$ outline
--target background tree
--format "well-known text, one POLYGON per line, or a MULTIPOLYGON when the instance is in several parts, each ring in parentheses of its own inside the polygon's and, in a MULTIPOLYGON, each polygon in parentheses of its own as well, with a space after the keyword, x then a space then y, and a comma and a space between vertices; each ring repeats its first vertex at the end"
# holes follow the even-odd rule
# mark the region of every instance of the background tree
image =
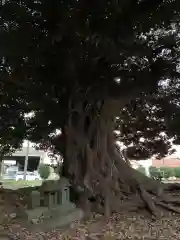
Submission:
POLYGON ((177 178, 180 178, 180 167, 176 167, 175 169, 174 167, 174 174, 175 172, 174 176, 177 178))
POLYGON ((173 168, 165 167, 161 167, 160 170, 163 174, 164 179, 165 178, 174 177, 175 176, 174 169, 173 168))
POLYGON ((48 179, 48 178, 50 175, 51 171, 50 166, 44 164, 40 164, 38 170, 40 177, 44 180, 48 179))
MULTIPOLYGON (((50 148, 64 157, 64 175, 70 178, 74 187, 78 185, 87 198, 93 198, 100 203, 99 208, 103 205, 107 215, 113 211, 118 211, 121 207, 119 199, 124 199, 126 195, 137 200, 137 208, 140 200, 144 206, 156 215, 156 204, 177 211, 167 204, 163 194, 160 199, 160 186, 131 168, 119 152, 115 143, 114 128, 120 129, 119 139, 127 145, 134 142, 135 146, 130 152, 138 158, 143 154, 147 156, 157 153, 167 153, 169 144, 168 137, 174 136, 177 141, 179 135, 176 125, 179 112, 179 75, 178 68, 179 40, 178 36, 180 3, 176 1, 129 0, 117 1, 48 1, 44 0, 34 1, 9 1, 2 5, 0 15, 1 30, 0 35, 1 70, 1 90, 0 109, 2 117, 6 120, 6 128, 11 129, 11 135, 19 136, 14 140, 18 147, 24 137, 38 143, 40 148, 50 148), (33 111, 33 116, 25 119, 24 115, 33 111), (166 139, 160 134, 162 131, 167 133, 166 139), (57 128, 62 132, 58 135, 54 134, 57 128), (16 124, 19 118, 22 125, 16 124), (152 201, 151 194, 156 197, 152 201), (139 141, 142 136, 144 141, 139 141), (8 117, 11 111, 12 117, 8 117)), ((8 133, 4 133, 4 127, 0 127, 1 145, 9 142, 8 133)), ((9 148, 15 145, 9 144, 9 148)))

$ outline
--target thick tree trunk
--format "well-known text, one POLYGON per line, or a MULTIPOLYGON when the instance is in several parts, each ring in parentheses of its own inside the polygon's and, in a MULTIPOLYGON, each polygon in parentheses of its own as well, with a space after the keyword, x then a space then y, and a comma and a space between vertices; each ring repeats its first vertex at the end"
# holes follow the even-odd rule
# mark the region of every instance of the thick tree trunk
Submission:
POLYGON ((113 212, 121 211, 125 207, 130 210, 136 210, 140 208, 144 208, 157 217, 160 213, 158 206, 165 208, 175 212, 180 212, 178 209, 168 203, 175 205, 180 204, 175 200, 168 200, 164 194, 164 185, 158 181, 152 180, 133 169, 129 165, 119 152, 115 143, 115 139, 113 133, 113 118, 108 114, 101 113, 106 112, 102 107, 92 106, 87 110, 81 102, 76 108, 78 110, 71 114, 65 130, 66 138, 66 149, 65 162, 66 174, 70 179, 76 189, 83 194, 82 198, 86 207, 88 204, 92 207, 91 210, 103 212, 107 217, 113 212))

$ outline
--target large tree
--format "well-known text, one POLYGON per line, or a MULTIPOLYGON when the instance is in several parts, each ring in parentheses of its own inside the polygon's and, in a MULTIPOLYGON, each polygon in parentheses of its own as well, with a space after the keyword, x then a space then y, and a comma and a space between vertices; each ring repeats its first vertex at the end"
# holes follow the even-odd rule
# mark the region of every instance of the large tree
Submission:
POLYGON ((99 203, 96 210, 103 206, 106 214, 118 210, 122 207, 120 199, 134 199, 135 206, 139 208, 139 202, 156 215, 155 204, 176 211, 173 207, 168 205, 162 190, 164 186, 149 179, 132 169, 115 144, 116 137, 113 131, 116 126, 120 131, 119 139, 127 145, 133 143, 137 150, 130 155, 142 155, 149 156, 156 153, 167 153, 169 144, 168 139, 173 136, 177 141, 179 135, 177 125, 177 121, 179 113, 179 73, 178 69, 179 53, 179 19, 180 1, 143 0, 99 1, 67 0, 9 1, 3 3, 0 12, 1 31, 0 36, 0 51, 1 57, 0 134, 1 154, 19 147, 23 138, 27 138, 39 144, 40 147, 50 148, 62 155, 64 159, 63 174, 71 180, 72 184, 84 193, 86 199, 93 199, 99 203), (25 119, 25 114, 33 111, 33 116, 25 119), (52 133, 59 128, 62 134, 56 135, 52 133), (161 133, 166 132, 166 138, 161 133))

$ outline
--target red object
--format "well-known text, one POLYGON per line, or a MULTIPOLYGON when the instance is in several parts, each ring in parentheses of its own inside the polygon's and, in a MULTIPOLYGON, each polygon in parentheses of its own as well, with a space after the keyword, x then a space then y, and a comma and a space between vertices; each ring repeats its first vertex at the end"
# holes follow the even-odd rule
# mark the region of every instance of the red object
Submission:
POLYGON ((152 162, 152 166, 155 167, 172 167, 170 168, 180 167, 180 160, 179 158, 167 157, 166 158, 158 159, 153 159, 152 162))

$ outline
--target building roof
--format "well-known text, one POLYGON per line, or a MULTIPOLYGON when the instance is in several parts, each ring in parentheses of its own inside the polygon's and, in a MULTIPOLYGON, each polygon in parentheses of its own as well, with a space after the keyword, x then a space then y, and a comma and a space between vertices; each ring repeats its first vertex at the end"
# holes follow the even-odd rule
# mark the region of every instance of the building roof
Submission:
POLYGON ((177 156, 176 158, 172 157, 165 157, 167 158, 163 158, 159 160, 160 159, 153 159, 152 162, 152 166, 157 167, 170 167, 174 168, 176 167, 180 167, 180 160, 177 156))
MULTIPOLYGON (((28 155, 31 156, 35 156, 40 157, 45 155, 45 152, 40 150, 36 150, 36 149, 31 147, 30 146, 28 155)), ((17 150, 16 152, 11 155, 13 156, 20 156, 18 157, 26 156, 27 151, 27 147, 23 147, 21 150, 17 150)))

